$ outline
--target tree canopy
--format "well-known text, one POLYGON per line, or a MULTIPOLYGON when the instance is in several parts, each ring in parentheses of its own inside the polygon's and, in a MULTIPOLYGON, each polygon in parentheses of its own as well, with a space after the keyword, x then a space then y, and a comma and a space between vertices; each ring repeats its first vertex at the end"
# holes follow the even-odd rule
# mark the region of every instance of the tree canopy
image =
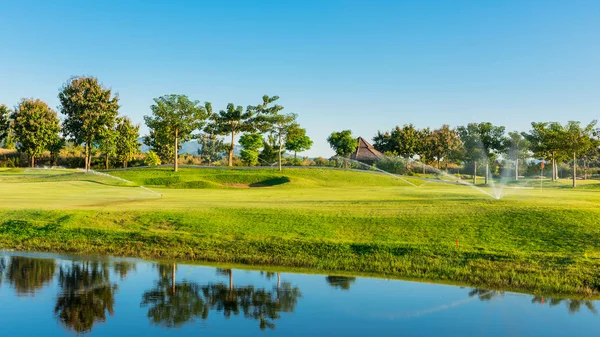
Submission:
POLYGON ((61 105, 60 109, 65 118, 62 125, 63 133, 70 138, 71 141, 78 145, 85 144, 85 167, 87 171, 90 168, 91 148, 103 138, 106 132, 114 125, 114 121, 118 114, 119 105, 118 103, 119 99, 117 95, 113 95, 111 89, 104 88, 95 77, 89 77, 82 76, 71 78, 61 89, 58 96, 61 105))
POLYGON ((35 164, 35 158, 41 155, 56 139, 60 130, 59 120, 56 112, 51 109, 46 103, 38 99, 23 99, 15 110, 12 115, 14 135, 18 140, 18 150, 23 153, 27 154, 30 159, 30 164, 33 168, 35 164))
POLYGON ((208 116, 206 108, 197 101, 192 101, 185 95, 166 95, 154 99, 154 103, 151 107, 152 115, 144 117, 146 125, 153 131, 153 135, 157 141, 156 145, 163 145, 169 138, 173 144, 174 160, 174 171, 178 171, 178 152, 182 143, 187 141, 194 137, 194 132, 201 129, 205 125, 205 121, 208 116))

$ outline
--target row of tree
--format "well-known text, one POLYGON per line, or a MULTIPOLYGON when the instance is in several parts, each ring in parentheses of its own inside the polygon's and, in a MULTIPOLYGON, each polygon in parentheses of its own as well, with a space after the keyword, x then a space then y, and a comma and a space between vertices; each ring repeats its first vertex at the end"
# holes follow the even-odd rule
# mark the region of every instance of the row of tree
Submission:
POLYGON ((92 149, 98 148, 106 158, 106 167, 108 168, 109 159, 114 156, 126 166, 135 154, 139 152, 139 126, 135 125, 126 117, 118 116, 119 104, 119 97, 112 93, 111 89, 103 87, 95 77, 73 77, 61 88, 58 96, 60 103, 59 109, 64 118, 61 124, 58 113, 41 100, 25 98, 11 111, 6 105, 0 105, 0 142, 10 141, 15 144, 19 152, 26 154, 29 159, 30 166, 34 167, 36 157, 49 150, 54 161, 58 153, 65 145, 67 140, 77 145, 85 145, 85 169, 89 170, 90 166, 92 149))
POLYGON ((297 122, 297 115, 292 113, 282 113, 284 107, 275 103, 280 97, 264 95, 260 104, 250 105, 245 108, 229 103, 225 109, 214 113, 211 102, 206 102, 202 105, 199 101, 194 101, 183 95, 166 95, 155 99, 151 108, 152 114, 144 117, 146 124, 150 130, 149 135, 144 138, 145 144, 151 147, 163 161, 169 161, 170 157, 174 163, 174 171, 178 170, 178 154, 182 143, 197 138, 201 145, 200 154, 210 161, 215 160, 224 148, 228 148, 228 165, 233 166, 235 142, 236 137, 241 134, 239 141, 242 146, 241 157, 244 162, 249 165, 257 165, 260 159, 264 162, 273 158, 271 154, 276 153, 280 171, 282 166, 282 153, 286 150, 296 153, 310 149, 313 141, 306 135, 306 131, 297 122), (230 143, 226 144, 216 136, 230 136, 230 143), (259 151, 262 147, 262 155, 261 159, 259 151), (267 141, 262 137, 267 134, 267 141))
MULTIPOLYGON (((477 178, 477 168, 480 164, 485 167, 485 184, 489 179, 489 164, 501 158, 515 162, 514 178, 519 178, 519 163, 532 158, 551 162, 553 180, 557 179, 557 163, 572 160, 573 176, 573 186, 576 186, 576 169, 578 160, 583 160, 583 166, 587 168, 590 158, 598 158, 600 142, 600 131, 596 127, 596 120, 584 126, 579 122, 571 121, 563 125, 556 122, 532 123, 532 129, 528 132, 505 132, 505 127, 494 125, 488 122, 474 123, 454 128, 444 124, 440 129, 417 129, 411 124, 396 127, 390 131, 383 132, 379 131, 373 139, 373 145, 377 150, 386 154, 411 159, 417 159, 422 163, 440 168, 440 163, 444 161, 446 172, 450 162, 472 167, 474 184, 477 178)), ((356 150, 357 142, 350 129, 330 134, 328 141, 338 156, 348 157, 356 150)))

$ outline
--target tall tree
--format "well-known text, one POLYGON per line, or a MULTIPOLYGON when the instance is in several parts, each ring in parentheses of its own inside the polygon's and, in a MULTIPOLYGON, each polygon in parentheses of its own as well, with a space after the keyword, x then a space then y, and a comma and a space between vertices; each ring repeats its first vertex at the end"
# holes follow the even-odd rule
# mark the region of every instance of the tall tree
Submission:
POLYGON ((222 139, 220 139, 214 134, 205 133, 198 141, 201 146, 198 150, 198 154, 201 156, 202 160, 208 162, 209 165, 223 158, 223 153, 227 152, 227 149, 222 139))
POLYGON ((470 123, 466 126, 461 126, 456 129, 461 139, 463 146, 463 160, 467 163, 473 163, 473 184, 477 184, 477 164, 486 158, 482 143, 479 129, 478 124, 474 123, 470 123))
MULTIPOLYGON (((355 152, 358 145, 358 140, 352 134, 352 130, 343 130, 343 131, 331 133, 327 140, 331 148, 335 151, 336 155, 342 157, 349 158, 352 153, 355 152)), ((347 163, 345 163, 345 167, 347 167, 347 163)))
POLYGON ((151 148, 153 153, 163 162, 170 162, 175 155, 174 145, 171 139, 167 138, 164 134, 155 130, 149 130, 149 134, 143 137, 143 143, 151 148))
POLYGON ((8 136, 10 124, 10 111, 6 105, 0 105, 0 144, 3 144, 7 136, 8 136))
POLYGON ((489 164, 490 160, 496 160, 498 154, 504 152, 504 145, 506 144, 504 134, 505 128, 502 126, 495 126, 488 122, 481 122, 478 126, 482 148, 484 152, 486 169, 485 176, 485 184, 487 185, 489 181, 489 164))
POLYGON ((457 132, 449 127, 449 125, 444 124, 441 128, 433 131, 432 135, 434 144, 433 148, 435 153, 434 155, 437 159, 439 169, 439 162, 442 157, 445 163, 445 169, 447 173, 448 169, 449 161, 453 154, 459 149, 461 145, 461 141, 459 136, 457 132))
POLYGON ((255 128, 251 120, 253 116, 252 110, 248 108, 245 113, 242 106, 235 107, 233 103, 229 103, 226 110, 220 110, 219 113, 215 113, 211 114, 211 123, 207 129, 210 133, 221 135, 231 135, 231 142, 229 146, 228 162, 228 166, 233 166, 233 158, 235 142, 235 136, 242 132, 253 132, 255 128))
POLYGON ((258 151, 263 144, 263 139, 261 134, 255 133, 249 133, 241 136, 239 141, 243 148, 241 152, 241 157, 244 162, 249 166, 255 166, 258 162, 258 151))
POLYGON ((402 127, 398 126, 390 132, 390 138, 388 143, 392 151, 404 158, 410 159, 417 153, 417 149, 419 142, 418 131, 411 123, 402 127))
POLYGON ((35 167, 35 157, 40 156, 51 144, 56 138, 60 130, 59 121, 56 112, 49 108, 46 103, 38 99, 23 99, 15 110, 12 115, 13 127, 18 143, 18 150, 28 155, 31 167, 35 167))
POLYGON ((278 167, 280 172, 282 169, 282 154, 284 150, 284 140, 292 129, 297 128, 296 120, 297 116, 296 114, 281 114, 277 113, 270 116, 269 120, 271 133, 277 141, 278 145, 278 167))
MULTIPOLYGON (((105 169, 109 170, 110 162, 110 158, 115 156, 117 148, 117 136, 116 125, 109 125, 103 133, 102 137, 99 141, 98 148, 102 154, 105 158, 105 169)), ((115 123, 117 122, 115 119, 115 123)))
POLYGON ((593 136, 594 128, 597 122, 595 120, 583 127, 582 127, 579 122, 573 121, 569 121, 565 127, 562 136, 561 142, 563 150, 566 153, 572 154, 573 158, 572 167, 572 186, 576 188, 577 182, 576 183, 577 175, 577 154, 587 152, 591 147, 596 146, 596 142, 593 136))
POLYGON ((436 141, 430 128, 419 129, 417 135, 418 139, 418 143, 416 149, 416 153, 419 157, 422 164, 422 173, 425 174, 428 163, 432 161, 435 156, 435 153, 437 148, 436 141))
POLYGON ((313 141, 306 134, 306 129, 302 128, 297 124, 294 124, 288 131, 285 142, 285 148, 289 151, 294 152, 294 158, 297 158, 297 152, 300 152, 308 150, 312 147, 313 141))
POLYGON ((529 133, 521 133, 530 144, 530 149, 536 157, 546 160, 550 160, 552 165, 552 172, 551 177, 553 182, 557 177, 557 156, 560 154, 562 134, 564 131, 561 125, 555 122, 540 122, 542 123, 531 122, 532 128, 529 133))
POLYGON ((71 139, 77 145, 85 144, 85 169, 89 171, 91 160, 91 147, 102 139, 106 131, 110 126, 114 125, 114 121, 118 114, 118 96, 112 94, 112 90, 103 87, 95 77, 89 77, 81 76, 71 78, 61 89, 58 96, 61 106, 61 113, 66 116, 63 122, 63 133, 71 139))
POLYGON ((505 146, 504 146, 507 158, 515 162, 515 180, 519 180, 519 163, 522 162, 529 157, 530 154, 529 149, 531 145, 527 139, 523 137, 521 133, 517 132, 509 132, 507 137, 505 146))
POLYGON ((375 149, 383 153, 389 152, 393 152, 392 151, 390 144, 390 136, 389 132, 386 132, 382 133, 381 131, 377 131, 377 135, 373 137, 373 145, 375 149))
MULTIPOLYGON (((174 145, 174 171, 178 172, 178 152, 180 148, 180 144, 189 140, 196 136, 192 133, 202 128, 208 115, 207 109, 197 101, 193 101, 184 95, 166 95, 154 99, 155 103, 151 106, 152 116, 143 116, 146 124, 155 134, 159 139, 171 139, 174 145)), ((205 105, 210 107, 210 102, 205 105)))
POLYGON ((116 149, 115 154, 120 162, 122 163, 124 168, 126 168, 128 164, 140 150, 139 138, 139 132, 140 126, 132 124, 131 120, 126 117, 117 117, 116 134, 116 149))

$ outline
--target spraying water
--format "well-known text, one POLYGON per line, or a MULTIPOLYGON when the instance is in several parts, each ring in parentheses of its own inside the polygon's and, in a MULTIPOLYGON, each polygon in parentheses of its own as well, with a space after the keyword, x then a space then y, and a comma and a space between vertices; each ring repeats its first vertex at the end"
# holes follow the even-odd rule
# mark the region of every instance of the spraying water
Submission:
POLYGON ((373 166, 368 165, 359 161, 346 158, 337 156, 336 155, 335 159, 341 159, 342 161, 346 161, 351 163, 356 164, 367 169, 367 170, 371 170, 376 171, 403 181, 404 182, 414 187, 418 187, 419 186, 405 179, 398 175, 390 173, 373 166))
MULTIPOLYGON (((92 174, 102 176, 109 178, 118 180, 126 183, 132 185, 136 185, 134 182, 115 176, 105 173, 92 170, 86 171, 82 169, 78 169, 79 171, 83 171, 89 174, 92 174)), ((145 187, 141 185, 139 185, 140 188, 146 191, 159 197, 162 197, 162 194, 145 187)))

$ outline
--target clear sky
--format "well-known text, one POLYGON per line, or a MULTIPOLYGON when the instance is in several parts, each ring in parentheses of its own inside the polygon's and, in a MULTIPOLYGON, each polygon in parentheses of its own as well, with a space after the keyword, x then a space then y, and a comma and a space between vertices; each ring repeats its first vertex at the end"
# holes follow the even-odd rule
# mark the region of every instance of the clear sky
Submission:
POLYGON ((600 1, 596 0, 400 1, 244 1, 16 1, 0 0, 0 102, 13 107, 22 97, 40 98, 54 107, 58 106, 57 91, 71 75, 92 75, 120 94, 123 114, 142 124, 154 97, 166 94, 186 94, 193 99, 212 102, 215 109, 223 109, 229 101, 242 106, 259 103, 263 94, 278 95, 287 112, 294 112, 315 142, 313 149, 305 154, 313 156, 332 154, 325 139, 334 130, 351 129, 355 135, 371 139, 377 131, 408 123, 421 127, 487 121, 504 125, 510 130, 527 131, 531 121, 555 121, 579 120, 587 122, 600 116, 600 1))

